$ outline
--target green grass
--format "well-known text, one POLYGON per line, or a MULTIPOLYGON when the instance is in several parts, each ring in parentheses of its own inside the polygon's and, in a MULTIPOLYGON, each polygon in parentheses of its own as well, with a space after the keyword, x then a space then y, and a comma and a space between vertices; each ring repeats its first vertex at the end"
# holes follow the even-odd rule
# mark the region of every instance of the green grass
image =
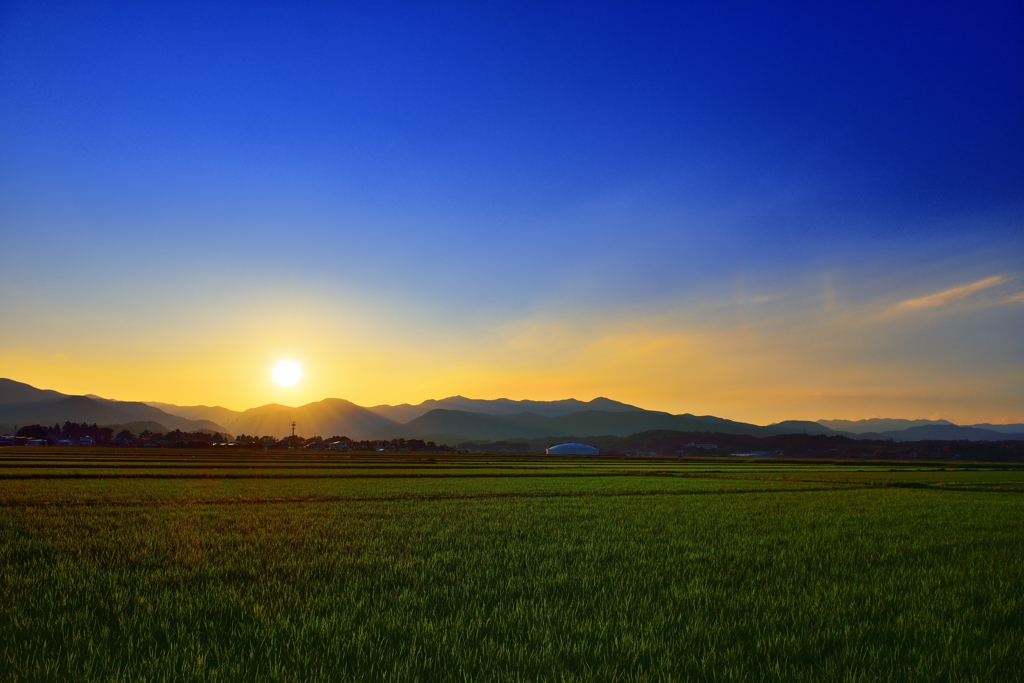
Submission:
POLYGON ((1024 473, 1020 469, 725 462, 686 462, 489 457, 439 459, 301 458, 252 459, 135 454, 132 458, 96 450, 88 463, 58 452, 0 457, 0 680, 248 681, 255 680, 579 680, 966 681, 1021 680, 1024 661, 1024 473), (103 478, 52 478, 77 473, 103 478))

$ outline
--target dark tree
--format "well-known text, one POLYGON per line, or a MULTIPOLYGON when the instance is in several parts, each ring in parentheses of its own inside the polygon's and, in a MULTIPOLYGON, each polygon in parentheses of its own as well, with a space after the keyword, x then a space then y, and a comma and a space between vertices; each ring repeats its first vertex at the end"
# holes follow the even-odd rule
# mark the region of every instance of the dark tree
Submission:
POLYGON ((28 437, 32 439, 46 439, 49 432, 49 428, 38 424, 23 427, 17 431, 16 436, 21 437, 28 437))

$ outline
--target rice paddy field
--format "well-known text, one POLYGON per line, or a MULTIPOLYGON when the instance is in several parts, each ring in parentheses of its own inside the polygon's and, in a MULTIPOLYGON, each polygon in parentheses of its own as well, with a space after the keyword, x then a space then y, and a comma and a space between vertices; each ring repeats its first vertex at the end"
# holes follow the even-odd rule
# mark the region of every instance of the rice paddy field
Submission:
POLYGON ((90 449, 0 450, 0 681, 1024 681, 1024 470, 1013 466, 584 458, 533 456, 230 455, 90 449))

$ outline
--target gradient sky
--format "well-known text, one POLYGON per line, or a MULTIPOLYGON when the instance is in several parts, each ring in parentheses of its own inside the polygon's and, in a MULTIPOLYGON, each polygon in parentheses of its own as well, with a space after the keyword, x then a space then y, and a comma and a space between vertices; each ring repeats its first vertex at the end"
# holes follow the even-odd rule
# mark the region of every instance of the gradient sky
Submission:
POLYGON ((941 417, 962 423, 1024 421, 1024 8, 1018 3, 796 5, 784 10, 753 3, 706 6, 415 4, 99 3, 4 2, 0 12, 0 376, 66 392, 243 409, 272 401, 294 405, 334 395, 365 405, 408 402, 451 395, 545 399, 606 396, 654 409, 716 415, 763 423, 790 418, 941 417), (282 357, 301 361, 307 376, 291 390, 272 385, 269 369, 282 357))

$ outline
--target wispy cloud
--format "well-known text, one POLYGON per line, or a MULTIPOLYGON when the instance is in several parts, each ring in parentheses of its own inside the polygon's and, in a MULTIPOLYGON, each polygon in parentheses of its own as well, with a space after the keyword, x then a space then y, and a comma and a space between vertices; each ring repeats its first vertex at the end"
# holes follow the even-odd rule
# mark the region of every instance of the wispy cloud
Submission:
POLYGON ((954 302, 968 298, 972 295, 1007 282, 1004 276, 993 276, 968 284, 955 287, 920 297, 906 300, 898 304, 893 308, 893 312, 909 312, 939 308, 954 302))

